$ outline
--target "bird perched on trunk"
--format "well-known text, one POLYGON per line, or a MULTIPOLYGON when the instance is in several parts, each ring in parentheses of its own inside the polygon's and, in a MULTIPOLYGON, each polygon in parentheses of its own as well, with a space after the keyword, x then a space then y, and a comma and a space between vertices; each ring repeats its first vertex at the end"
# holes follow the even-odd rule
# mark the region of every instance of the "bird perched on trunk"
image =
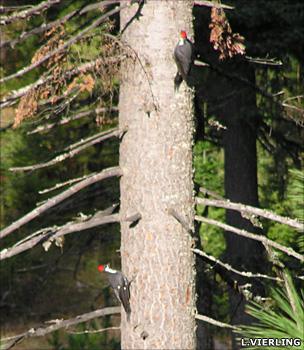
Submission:
POLYGON ((178 71, 175 77, 174 82, 175 86, 175 90, 179 90, 178 89, 183 80, 187 83, 187 79, 189 75, 192 65, 194 61, 194 53, 193 44, 187 37, 186 31, 180 31, 180 38, 175 48, 174 53, 174 57, 177 67, 178 71))
POLYGON ((111 286, 112 287, 117 298, 122 304, 127 316, 127 320, 129 323, 131 311, 130 304, 130 283, 125 275, 121 272, 110 268, 109 265, 99 265, 97 269, 101 272, 105 272, 107 275, 108 280, 111 286))

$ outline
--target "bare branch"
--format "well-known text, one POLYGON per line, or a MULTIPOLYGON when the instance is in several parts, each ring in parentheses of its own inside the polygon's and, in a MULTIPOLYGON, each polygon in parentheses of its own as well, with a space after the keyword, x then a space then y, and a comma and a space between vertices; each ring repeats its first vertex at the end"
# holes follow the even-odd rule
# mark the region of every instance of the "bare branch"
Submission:
POLYGON ((197 204, 200 204, 210 206, 218 207, 227 209, 234 210, 259 216, 284 224, 302 231, 304 230, 304 225, 296 219, 292 219, 288 217, 284 217, 272 212, 268 210, 262 209, 239 203, 230 202, 229 200, 217 200, 197 197, 196 200, 197 204))
POLYGON ((261 278, 273 280, 279 282, 283 282, 283 280, 282 279, 278 277, 274 277, 258 273, 254 273, 245 271, 240 271, 234 268, 230 265, 221 261, 213 256, 209 255, 202 251, 198 249, 192 249, 193 252, 199 255, 204 257, 213 262, 214 262, 227 270, 235 273, 242 276, 250 278, 261 278))
POLYGON ((8 235, 14 231, 32 220, 40 215, 47 210, 57 205, 64 200, 68 198, 84 188, 85 188, 95 183, 110 177, 121 176, 123 171, 118 167, 114 167, 103 170, 99 173, 88 178, 72 186, 63 192, 49 199, 43 204, 30 212, 7 227, 0 231, 0 239, 8 235))
MULTIPOLYGON (((78 74, 83 73, 90 70, 93 70, 100 65, 105 64, 114 64, 126 58, 126 55, 121 55, 119 56, 109 57, 105 59, 101 58, 87 62, 79 66, 67 71, 63 73, 63 78, 69 79, 78 74)), ((0 107, 3 108, 13 105, 17 99, 27 94, 30 90, 34 89, 51 81, 52 81, 53 77, 54 76, 50 75, 45 77, 41 77, 40 79, 33 83, 14 91, 10 94, 3 98, 0 102, 0 107)))
MULTIPOLYGON (((262 96, 269 99, 276 105, 280 108, 286 111, 286 109, 291 109, 298 113, 300 113, 300 118, 301 116, 304 120, 304 114, 303 109, 298 107, 289 105, 282 102, 278 98, 281 94, 281 92, 277 93, 270 93, 266 90, 258 86, 247 79, 236 74, 232 74, 228 72, 223 70, 217 66, 209 62, 206 62, 209 67, 216 72, 222 76, 227 78, 231 80, 236 80, 240 82, 249 87, 257 92, 262 96)), ((285 113, 284 112, 283 117, 288 120, 293 120, 297 122, 299 122, 298 118, 292 118, 285 113)), ((303 120, 300 120, 300 123, 303 124, 303 120)))
POLYGON ((208 224, 214 225, 219 227, 228 232, 231 232, 247 238, 262 242, 265 245, 267 245, 279 250, 301 261, 304 261, 304 256, 296 252, 291 248, 282 245, 278 243, 271 240, 264 236, 251 233, 245 230, 239 229, 235 227, 219 222, 215 220, 196 215, 195 220, 208 224))
POLYGON ((122 133, 118 128, 114 128, 104 131, 100 131, 102 132, 93 135, 84 139, 82 139, 79 141, 70 145, 63 149, 66 151, 69 150, 77 149, 81 146, 97 139, 104 136, 108 136, 108 138, 113 137, 120 137, 118 136, 122 133))
POLYGON ((281 60, 272 59, 268 58, 263 58, 255 57, 245 56, 246 59, 250 62, 258 64, 273 66, 282 66, 283 64, 281 60))
POLYGON ((111 330, 119 330, 122 328, 120 327, 106 327, 108 328, 104 328, 95 330, 86 330, 78 332, 73 331, 69 331, 66 333, 73 334, 92 334, 101 333, 111 330))
POLYGON ((41 125, 34 129, 34 130, 27 132, 27 135, 34 134, 39 132, 43 132, 48 131, 55 127, 60 125, 64 125, 72 121, 80 119, 85 117, 99 115, 99 114, 114 111, 118 111, 118 107, 110 107, 108 108, 95 108, 97 109, 81 112, 79 113, 70 117, 66 117, 62 119, 55 123, 50 123, 45 125, 41 125))
POLYGON ((1 14, 6 13, 12 12, 18 10, 22 10, 27 9, 32 7, 32 5, 28 5, 14 6, 4 6, 0 5, 0 12, 1 14))
POLYGON ((78 13, 78 10, 75 10, 61 18, 57 20, 50 22, 46 24, 44 23, 40 26, 33 29, 27 32, 24 32, 19 36, 15 39, 11 40, 3 41, 0 42, 0 48, 7 46, 14 48, 15 46, 29 37, 33 35, 37 35, 43 33, 51 28, 58 26, 67 21, 73 17, 78 13))
POLYGON ((169 208, 168 210, 168 214, 173 216, 181 225, 186 231, 191 233, 192 231, 191 229, 185 220, 177 211, 172 208, 169 208))
MULTIPOLYGON (((8 350, 15 346, 15 345, 28 338, 45 336, 50 333, 63 328, 67 328, 80 323, 86 322, 99 317, 103 316, 116 314, 120 314, 121 310, 120 306, 115 307, 108 307, 80 315, 74 318, 64 320, 62 319, 52 320, 44 323, 50 323, 52 324, 46 327, 42 326, 38 328, 32 328, 25 332, 15 336, 13 340, 8 343, 4 344, 2 350, 8 350)), ((12 337, 9 338, 12 339, 12 337)))
POLYGON ((47 162, 35 164, 30 166, 20 167, 14 167, 8 169, 13 172, 23 171, 27 171, 40 169, 51 166, 58 163, 63 161, 69 158, 71 158, 85 149, 100 142, 113 137, 119 137, 120 133, 119 129, 115 128, 107 131, 104 131, 86 139, 82 141, 81 146, 73 148, 73 145, 70 145, 71 150, 65 153, 59 155, 47 162))
POLYGON ((74 184, 72 183, 78 182, 96 174, 97 173, 90 173, 90 174, 82 176, 83 177, 74 178, 61 183, 58 183, 55 185, 53 187, 38 191, 39 194, 44 194, 58 189, 67 185, 74 184))
POLYGON ((118 3, 121 1, 119 0, 103 0, 103 1, 93 4, 88 5, 83 8, 80 12, 81 15, 88 12, 93 10, 102 9, 106 6, 112 5, 113 4, 118 3))
POLYGON ((60 227, 52 227, 46 228, 35 233, 18 242, 12 247, 3 249, 0 253, 0 261, 11 257, 21 253, 34 247, 40 243, 43 243, 47 241, 52 242, 58 240, 58 238, 74 232, 77 232, 86 230, 106 224, 119 222, 120 220, 119 214, 106 215, 102 212, 97 212, 93 217, 88 220, 86 216, 84 219, 80 218, 81 222, 69 222, 64 225, 60 227))
POLYGON ((65 50, 78 41, 88 32, 97 27, 107 19, 111 16, 119 12, 124 8, 129 7, 129 3, 125 3, 125 4, 115 8, 110 11, 106 13, 100 17, 90 25, 74 36, 62 45, 56 49, 50 52, 34 63, 26 67, 11 75, 4 77, 0 80, 0 84, 10 80, 21 76, 40 66, 43 63, 55 55, 65 50))
POLYGON ((234 9, 234 7, 227 5, 216 2, 209 1, 205 0, 195 0, 193 4, 195 7, 195 5, 200 6, 212 7, 216 8, 231 9, 229 10, 234 9))
POLYGON ((215 192, 214 192, 203 187, 201 187, 200 186, 199 191, 205 195, 208 195, 216 199, 223 200, 224 200, 224 198, 215 192))
POLYGON ((25 19, 30 17, 34 15, 40 15, 41 13, 49 8, 54 5, 59 3, 62 0, 47 0, 35 6, 31 7, 30 9, 19 12, 10 16, 2 16, 0 19, 0 25, 6 25, 20 19, 25 19))
POLYGON ((124 221, 133 223, 138 221, 142 219, 142 215, 140 213, 136 213, 134 214, 129 216, 124 219, 124 221))
POLYGON ((236 330, 239 330, 239 328, 235 326, 229 324, 223 323, 214 319, 211 318, 204 315, 196 314, 195 317, 197 319, 222 328, 228 328, 236 330))

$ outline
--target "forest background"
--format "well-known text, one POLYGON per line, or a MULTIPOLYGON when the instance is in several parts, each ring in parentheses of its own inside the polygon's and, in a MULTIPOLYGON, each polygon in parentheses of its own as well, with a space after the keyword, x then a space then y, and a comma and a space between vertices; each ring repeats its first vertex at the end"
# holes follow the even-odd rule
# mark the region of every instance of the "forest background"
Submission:
MULTIPOLYGON (((304 38, 304 5, 302 1, 239 1, 235 0, 215 9, 206 1, 193 2, 193 40, 202 65, 197 64, 192 71, 192 81, 196 131, 193 149, 194 178, 197 201, 197 215, 203 220, 197 220, 196 230, 205 255, 201 261, 197 290, 200 299, 199 312, 210 318, 227 324, 246 324, 251 321, 244 310, 249 301, 262 301, 263 310, 271 305, 272 287, 284 293, 284 275, 288 285, 300 290, 302 269, 298 258, 280 251, 268 250, 268 258, 257 242, 229 234, 206 218, 258 234, 262 233, 271 240, 300 254, 304 252, 304 241, 298 227, 246 214, 239 215, 216 202, 228 198, 232 201, 266 209, 284 217, 303 220, 303 176, 301 169, 303 160, 304 118, 303 86, 304 38), (238 270, 270 275, 274 280, 238 276, 227 269, 228 264, 238 270), (288 280, 287 269, 294 282, 288 280), (222 260, 227 266, 218 266, 222 260)), ((18 76, 2 80, 1 88, 1 228, 6 227, 70 186, 119 163, 119 142, 123 136, 118 128, 120 73, 121 62, 138 59, 131 48, 124 48, 120 34, 119 13, 116 1, 95 2, 82 0, 72 1, 7 1, 1 3, 1 73, 3 78, 19 72, 18 76), (69 46, 41 64, 40 59, 70 40, 69 46), (42 8, 24 18, 13 15, 35 8, 43 3, 42 8), (108 14, 98 25, 89 27, 104 14, 108 14), (36 65, 29 71, 19 71, 24 67, 36 65), (86 27, 90 29, 73 41, 86 27)), ((119 178, 106 176, 105 180, 94 183, 61 202, 5 238, 1 249, 12 247, 29 235, 54 232, 62 225, 75 223, 84 224, 83 231, 49 240, 45 239, 36 246, 13 256, 4 257, 1 266, 0 282, 1 338, 18 334, 49 320, 68 318, 116 303, 104 278, 96 271, 98 263, 110 262, 112 267, 120 268, 120 225, 113 220, 93 228, 84 227, 94 214, 104 211, 103 216, 117 213, 120 199, 119 178)), ((43 338, 30 338, 15 347, 19 349, 119 349, 119 315, 108 315, 65 331, 59 330, 43 338), (111 328, 100 333, 95 330, 111 328), (87 328, 93 333, 83 333, 87 328)), ((202 349, 238 347, 230 329, 206 323, 203 327, 202 349)), ((137 6, 139 13, 134 21, 139 21, 146 5, 142 2, 131 4, 127 0, 119 6, 137 6)), ((133 90, 129 100, 137 99, 137 91, 133 90)), ((177 42, 179 35, 177 31, 173 39, 177 42)), ((295 289, 293 294, 302 299, 295 289)))

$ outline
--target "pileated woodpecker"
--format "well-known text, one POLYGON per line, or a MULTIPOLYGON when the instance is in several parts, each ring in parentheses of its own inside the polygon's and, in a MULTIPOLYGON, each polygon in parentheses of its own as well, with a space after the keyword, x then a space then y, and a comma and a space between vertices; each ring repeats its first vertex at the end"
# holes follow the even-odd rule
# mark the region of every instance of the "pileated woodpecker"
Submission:
POLYGON ((187 37, 187 33, 184 31, 180 31, 180 38, 175 48, 174 53, 174 57, 177 67, 178 71, 176 75, 174 80, 175 86, 175 90, 179 90, 178 89, 183 80, 187 83, 187 79, 191 69, 194 59, 194 53, 193 44, 187 37))
POLYGON ((129 298, 130 300, 130 284, 128 280, 125 275, 121 272, 110 268, 109 265, 99 265, 97 269, 101 272, 106 272, 107 276, 108 279, 111 286, 112 287, 117 298, 122 304, 126 313, 127 317, 127 320, 129 323, 131 311, 130 304, 129 298))

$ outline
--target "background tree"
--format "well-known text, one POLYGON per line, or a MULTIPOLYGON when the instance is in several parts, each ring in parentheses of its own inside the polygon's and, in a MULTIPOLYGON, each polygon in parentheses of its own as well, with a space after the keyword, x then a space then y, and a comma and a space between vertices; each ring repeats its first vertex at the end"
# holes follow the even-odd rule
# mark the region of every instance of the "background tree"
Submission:
MULTIPOLYGON (((191 247, 196 255, 198 348, 210 350, 220 342, 231 348, 227 330, 239 330, 236 319, 248 321, 243 311, 248 298, 260 302, 274 284, 285 285, 283 264, 289 268, 297 286, 300 281, 301 244, 297 230, 304 230, 300 222, 276 214, 294 216, 300 206, 288 194, 295 187, 292 173, 301 166, 303 110, 301 95, 303 83, 300 42, 303 4, 277 6, 277 2, 235 3, 235 8, 206 1, 194 1, 194 38, 200 61, 191 71, 194 84, 197 132, 194 150, 197 214, 196 232, 191 246, 189 238, 193 218, 191 176, 191 93, 183 84, 179 93, 173 94, 173 79, 176 68, 171 56, 181 28, 191 32, 191 2, 168 3, 104 1, 100 2, 47 0, 33 3, 7 1, 2 9, 3 39, 0 44, 2 60, 1 125, 2 230, 0 236, 4 244, 1 253, 1 323, 5 334, 15 336, 5 341, 4 347, 9 348, 27 338, 26 347, 37 348, 48 347, 43 340, 35 341, 35 337, 58 332, 48 338, 51 348, 119 348, 117 308, 95 309, 112 303, 110 291, 96 270, 97 264, 108 261, 119 269, 120 223, 122 228, 122 267, 132 281, 132 298, 133 320, 137 326, 133 332, 122 316, 122 344, 149 344, 161 347, 163 343, 194 342, 194 317, 183 303, 172 309, 166 307, 172 298, 174 282, 164 282, 170 267, 179 284, 191 287, 177 288, 177 301, 185 297, 192 309, 193 304, 191 247), (170 319, 163 337, 151 326, 159 315, 166 319, 170 311, 170 319), (225 201, 225 196, 236 201, 273 209, 276 213, 225 201), (25 330, 44 321, 64 317, 64 320, 29 331, 25 330), (266 246, 271 262, 271 270, 260 269, 265 252, 266 246), (87 324, 65 336, 59 329, 77 326, 81 321, 87 324), (177 321, 179 317, 187 319, 187 331, 181 332, 177 321), (162 292, 152 308, 143 301, 162 292), (234 249, 236 241, 248 253, 249 259, 234 249), (119 204, 118 181, 121 177, 121 208, 119 204), (157 253, 169 266, 154 261, 157 253), (262 224, 264 236, 253 234, 261 231, 256 224, 262 224), (229 310, 228 289, 232 304, 238 304, 229 310), (53 300, 51 311, 45 295, 53 300), (145 274, 152 277, 143 286, 145 274), (121 120, 117 128, 118 108, 121 120), (227 224, 223 223, 227 209, 227 224), (153 288, 158 279, 159 289, 153 288)), ((298 191, 304 190, 301 180, 298 191)))

